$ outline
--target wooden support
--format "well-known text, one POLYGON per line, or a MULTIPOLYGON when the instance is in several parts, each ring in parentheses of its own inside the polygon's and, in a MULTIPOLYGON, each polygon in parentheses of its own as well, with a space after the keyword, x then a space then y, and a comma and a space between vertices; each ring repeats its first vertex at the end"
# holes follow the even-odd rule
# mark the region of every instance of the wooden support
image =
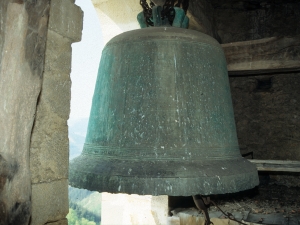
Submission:
POLYGON ((295 72, 300 71, 300 35, 290 37, 274 37, 261 39, 257 40, 238 42, 230 43, 226 44, 222 44, 226 58, 227 62, 227 66, 229 75, 255 75, 272 73, 277 72, 275 73, 295 72))
POLYGON ((258 171, 265 171, 274 172, 272 171, 281 172, 300 172, 300 161, 296 161, 280 160, 264 160, 250 159, 252 160, 248 160, 256 165, 258 171))

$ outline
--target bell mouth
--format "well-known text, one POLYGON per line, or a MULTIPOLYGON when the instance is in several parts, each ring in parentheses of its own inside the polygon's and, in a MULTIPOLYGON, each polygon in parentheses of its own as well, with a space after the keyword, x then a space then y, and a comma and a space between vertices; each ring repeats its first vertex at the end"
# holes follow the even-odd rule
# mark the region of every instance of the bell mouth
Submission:
POLYGON ((69 184, 74 187, 87 189, 92 191, 116 193, 121 193, 145 195, 151 195, 188 196, 200 194, 205 195, 233 193, 253 188, 259 184, 258 176, 256 167, 246 159, 240 157, 229 159, 195 161, 191 160, 170 161, 166 160, 157 160, 153 161, 128 159, 127 160, 117 159, 111 159, 83 154, 70 162, 69 184))

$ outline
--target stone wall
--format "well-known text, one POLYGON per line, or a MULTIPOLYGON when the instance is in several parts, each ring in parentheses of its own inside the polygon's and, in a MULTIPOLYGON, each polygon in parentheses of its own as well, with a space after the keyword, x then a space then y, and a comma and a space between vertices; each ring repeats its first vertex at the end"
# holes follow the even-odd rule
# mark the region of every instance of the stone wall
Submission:
POLYGON ((300 2, 296 0, 279 0, 275 1, 271 0, 220 0, 211 0, 214 10, 214 15, 217 32, 220 37, 222 43, 259 39, 268 37, 285 36, 300 34, 299 19, 300 21, 300 2))
POLYGON ((31 225, 38 225, 47 223, 54 224, 67 224, 66 216, 69 210, 68 201, 68 177, 69 153, 68 130, 67 121, 69 117, 70 109, 70 100, 71 82, 70 78, 71 66, 71 44, 81 40, 82 20, 83 14, 81 10, 78 6, 74 5, 72 0, 51 0, 49 21, 46 46, 44 71, 43 78, 42 87, 37 106, 36 116, 31 139, 30 154, 30 164, 32 188, 32 212, 31 225))
POLYGON ((28 224, 31 212, 31 189, 29 159, 29 150, 31 133, 36 110, 37 100, 41 90, 43 73, 44 57, 47 30, 49 5, 47 0, 42 0, 37 2, 25 1, 11 1, 5 0, 0 2, 1 10, 0 14, 1 23, 0 38, 0 47, 1 51, 0 62, 0 128, 1 132, 0 139, 0 184, 0 224, 28 224))
POLYGON ((44 224, 63 225, 67 224, 66 216, 68 212, 68 135, 67 123, 70 107, 70 89, 71 43, 81 40, 82 20, 82 10, 74 4, 74 0, 41 0, 37 1, 27 0, 1 0, 0 5, 0 96, 0 128, 1 132, 0 141, 0 225, 13 224, 23 225, 27 224, 38 225, 44 224))
POLYGON ((300 160, 300 87, 300 74, 295 73, 293 74, 283 74, 241 77, 230 77, 231 89, 240 148, 243 153, 253 151, 255 159, 291 160, 300 160))
MULTIPOLYGON (((299 107, 300 95, 300 73, 286 73, 282 74, 277 72, 269 74, 252 76, 238 75, 230 77, 231 89, 240 148, 242 153, 253 152, 255 159, 296 160, 300 160, 300 111, 299 107)), ((215 26, 222 43, 236 42, 259 39, 270 37, 292 36, 300 34, 300 28, 298 24, 300 19, 300 2, 294 0, 282 1, 284 0, 272 1, 268 0, 262 1, 258 0, 254 1, 226 0, 213 0, 212 4, 214 8, 215 26)), ((276 178, 282 185, 284 183, 295 186, 300 186, 300 181, 299 177, 277 176, 276 178)))
POLYGON ((219 41, 220 42, 221 41, 219 36, 217 32, 216 25, 214 17, 214 9, 210 1, 210 0, 193 0, 189 1, 189 6, 187 14, 190 20, 189 27, 189 29, 196 30, 209 35, 213 37, 219 41))

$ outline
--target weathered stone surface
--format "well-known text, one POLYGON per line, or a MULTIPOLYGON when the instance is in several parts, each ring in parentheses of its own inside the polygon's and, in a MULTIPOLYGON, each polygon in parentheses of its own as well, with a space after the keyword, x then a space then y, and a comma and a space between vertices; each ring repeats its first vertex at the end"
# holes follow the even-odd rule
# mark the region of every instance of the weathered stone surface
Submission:
POLYGON ((300 100, 300 73, 293 74, 261 76, 239 77, 230 77, 231 89, 234 108, 235 117, 240 148, 243 153, 254 151, 254 159, 295 160, 300 160, 300 108, 299 104, 300 100))
POLYGON ((153 196, 147 195, 143 196, 139 195, 118 194, 102 193, 101 216, 101 224, 105 225, 116 224, 121 225, 126 224, 162 224, 162 225, 167 223, 168 211, 168 196, 165 195, 161 196, 153 196))
POLYGON ((45 41, 48 16, 47 12, 48 1, 39 1, 39 3, 20 2, 16 3, 8 3, 12 1, 1 1, 1 9, 0 47, 1 53, 0 60, 0 92, 1 96, 0 103, 0 128, 1 132, 0 141, 1 156, 0 181, 1 190, 0 195, 0 224, 28 224, 31 208, 31 190, 29 166, 29 151, 30 139, 36 108, 37 99, 41 88, 41 80, 43 68, 45 41), (37 14, 31 14, 29 13, 35 6, 37 14), (34 21, 31 16, 35 16, 34 21))
POLYGON ((70 109, 70 97, 71 82, 69 72, 70 74, 71 56, 71 44, 70 40, 60 35, 53 31, 48 30, 47 43, 45 62, 45 70, 43 79, 42 90, 39 99, 35 123, 32 136, 31 145, 31 153, 30 165, 33 183, 48 182, 60 179, 67 178, 68 174, 69 147, 68 138, 68 132, 67 121, 69 117, 70 109))
POLYGON ((37 1, 33 3, 29 1, 26 2, 26 10, 30 16, 28 19, 28 27, 27 34, 26 43, 27 49, 26 47, 25 58, 30 59, 30 68, 34 74, 42 77, 44 68, 45 53, 47 33, 48 28, 49 8, 49 2, 45 0, 37 1))
POLYGON ((289 187, 300 187, 300 176, 296 174, 299 174, 297 173, 293 173, 286 175, 280 174, 276 174, 270 175, 270 178, 274 184, 281 185, 289 187))
POLYGON ((58 221, 66 217, 69 209, 68 202, 68 181, 65 179, 61 180, 55 181, 49 183, 32 184, 32 208, 37 210, 33 210, 32 212, 31 225, 39 225, 44 224, 48 222, 58 221))
POLYGON ((49 29, 56 32, 61 35, 68 38, 73 42, 77 42, 81 40, 82 29, 83 25, 83 19, 82 21, 83 14, 82 10, 76 5, 71 2, 73 1, 63 0, 65 1, 57 0, 52 0, 51 3, 51 14, 49 20, 49 29))
POLYGON ((34 132, 34 138, 31 140, 35 142, 31 147, 31 153, 30 166, 32 175, 31 177, 32 183, 47 182, 53 181, 58 179, 67 178, 68 174, 68 164, 69 166, 68 158, 69 154, 68 149, 68 131, 67 126, 63 120, 52 115, 46 115, 50 112, 45 111, 42 117, 46 117, 50 120, 44 121, 40 118, 36 123, 39 128, 35 127, 34 132), (38 142, 35 140, 41 138, 38 142), (53 120, 51 124, 51 119, 53 120))
POLYGON ((82 12, 80 8, 73 4, 73 0, 60 1, 54 0, 51 2, 49 27, 47 38, 42 88, 39 98, 34 126, 32 133, 30 153, 30 160, 31 180, 33 184, 32 191, 32 216, 31 225, 51 224, 56 225, 67 225, 67 221, 65 218, 68 212, 68 172, 69 150, 67 121, 69 117, 70 109, 70 96, 71 82, 70 78, 71 66, 71 43, 81 39, 82 21, 82 12))
POLYGON ((267 38, 256 40, 223 44, 222 45, 226 58, 229 75, 236 75, 263 74, 275 72, 277 73, 282 72, 291 72, 300 71, 300 35, 290 37, 277 37, 267 38))
POLYGON ((202 32, 211 36, 220 41, 220 39, 217 33, 215 28, 214 15, 214 10, 209 0, 193 0, 189 2, 189 7, 187 15, 188 16, 190 20, 189 29, 196 30, 202 32))
POLYGON ((51 76, 62 76, 61 74, 67 75, 69 78, 69 75, 71 71, 71 60, 72 54, 71 43, 69 39, 62 36, 51 30, 48 31, 47 40, 47 52, 45 60, 45 72, 52 73, 51 76))
POLYGON ((214 8, 214 15, 216 23, 216 28, 223 43, 251 40, 260 39, 268 37, 281 36, 292 36, 300 34, 299 22, 300 18, 300 2, 296 0, 280 0, 276 1, 270 0, 258 1, 234 0, 236 1, 228 0, 212 0, 211 2, 214 8))
POLYGON ((68 220, 66 219, 62 219, 64 220, 60 220, 55 222, 46 223, 45 225, 68 225, 68 220))
MULTIPOLYGON (((0 2, 0 25, 1 23, 0 30, 0 59, 3 57, 2 56, 2 52, 3 46, 5 39, 6 20, 7 16, 7 6, 9 2, 8 0, 4 0, 0 2)), ((0 61, 0 65, 1 64, 1 60, 0 61)))

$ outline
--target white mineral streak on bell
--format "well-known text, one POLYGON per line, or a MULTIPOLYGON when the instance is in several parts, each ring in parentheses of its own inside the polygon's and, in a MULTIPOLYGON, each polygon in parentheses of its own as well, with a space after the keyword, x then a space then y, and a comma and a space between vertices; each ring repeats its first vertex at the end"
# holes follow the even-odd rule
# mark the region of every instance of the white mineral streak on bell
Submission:
POLYGON ((174 53, 174 57, 175 67, 175 72, 176 70, 176 57, 174 53))
POLYGON ((133 169, 129 168, 128 173, 129 176, 130 174, 132 170, 133 169))
POLYGON ((156 156, 157 159, 158 155, 156 151, 154 152, 156 156))
POLYGON ((204 183, 204 187, 210 186, 210 185, 206 180, 204 183))
POLYGON ((121 184, 118 188, 118 191, 122 190, 121 189, 121 184))

